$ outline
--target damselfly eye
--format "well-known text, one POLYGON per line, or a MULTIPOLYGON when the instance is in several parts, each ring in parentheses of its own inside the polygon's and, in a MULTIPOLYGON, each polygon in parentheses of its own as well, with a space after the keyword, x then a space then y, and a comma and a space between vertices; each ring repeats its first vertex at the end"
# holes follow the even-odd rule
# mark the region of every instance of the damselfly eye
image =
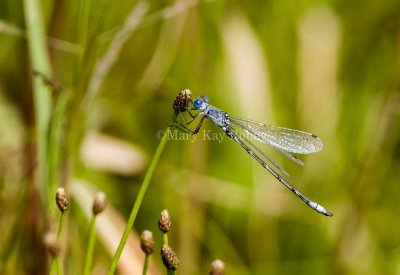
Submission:
POLYGON ((202 103, 200 99, 196 99, 193 103, 193 104, 195 108, 196 109, 200 109, 202 105, 202 103))

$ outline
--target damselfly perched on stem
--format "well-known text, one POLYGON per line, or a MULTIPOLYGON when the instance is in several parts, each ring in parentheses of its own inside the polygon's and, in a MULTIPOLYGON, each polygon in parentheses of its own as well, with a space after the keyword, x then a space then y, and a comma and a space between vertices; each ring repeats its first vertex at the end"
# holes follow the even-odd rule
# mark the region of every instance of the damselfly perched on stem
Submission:
MULTIPOLYGON (((266 125, 258 122, 246 119, 230 117, 225 111, 208 104, 208 96, 201 96, 192 102, 193 107, 188 107, 184 110, 193 118, 183 124, 175 121, 175 125, 182 130, 195 134, 199 132, 205 117, 209 119, 223 130, 225 134, 236 142, 280 182, 306 203, 309 207, 326 216, 332 216, 332 214, 322 206, 306 197, 277 172, 271 167, 274 167, 283 173, 289 175, 279 165, 270 158, 259 148, 237 130, 239 129, 243 130, 250 136, 260 142, 268 145, 280 152, 293 161, 300 165, 304 165, 303 162, 292 154, 308 154, 317 152, 321 150, 323 146, 322 141, 316 135, 302 131, 275 126, 266 125), (198 118, 201 120, 193 131, 187 127, 198 118), (197 114, 192 115, 191 110, 200 110, 197 114)), ((185 111, 180 108, 179 112, 185 111)))

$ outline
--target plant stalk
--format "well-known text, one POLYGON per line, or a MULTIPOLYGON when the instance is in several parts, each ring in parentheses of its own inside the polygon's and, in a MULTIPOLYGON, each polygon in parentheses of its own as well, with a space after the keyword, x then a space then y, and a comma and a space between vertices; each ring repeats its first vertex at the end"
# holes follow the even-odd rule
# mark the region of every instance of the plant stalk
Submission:
MULTIPOLYGON (((127 241, 130 232, 134 224, 137 214, 142 202, 148 186, 154 171, 157 165, 162 152, 164 149, 169 136, 170 135, 171 125, 169 124, 161 140, 153 158, 144 179, 139 191, 138 195, 132 209, 126 226, 117 249, 112 260, 108 273, 108 275, 111 275, 115 273, 116 268, 124 247, 127 241)), ((174 113, 171 122, 175 121, 177 114, 174 113)))
POLYGON ((95 231, 96 227, 95 227, 97 215, 93 215, 93 216, 90 223, 89 230, 89 238, 87 247, 87 251, 84 269, 83 275, 89 275, 90 273, 90 269, 92 264, 94 248, 96 232, 95 231))

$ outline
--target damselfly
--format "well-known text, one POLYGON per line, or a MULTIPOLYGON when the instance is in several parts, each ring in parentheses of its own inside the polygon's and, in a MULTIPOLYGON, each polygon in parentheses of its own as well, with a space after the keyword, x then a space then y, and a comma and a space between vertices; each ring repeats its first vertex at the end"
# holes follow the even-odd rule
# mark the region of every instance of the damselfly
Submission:
POLYGON ((316 211, 326 216, 331 216, 333 215, 322 206, 306 197, 277 172, 271 167, 273 166, 285 174, 288 175, 281 167, 264 153, 264 152, 237 130, 242 129, 251 137, 274 148, 299 165, 304 165, 302 161, 291 153, 302 154, 308 154, 320 151, 323 147, 323 143, 316 135, 301 131, 275 126, 266 125, 258 122, 246 119, 230 117, 227 113, 209 104, 207 96, 201 96, 193 101, 193 107, 185 109, 190 115, 192 119, 184 125, 178 124, 188 131, 196 135, 200 129, 205 118, 208 118, 225 132, 227 136, 234 140, 249 154, 256 160, 280 182, 306 203, 310 207, 316 211), (197 126, 193 131, 186 127, 199 117, 201 117, 197 126), (198 109, 200 112, 194 115, 189 111, 198 109))

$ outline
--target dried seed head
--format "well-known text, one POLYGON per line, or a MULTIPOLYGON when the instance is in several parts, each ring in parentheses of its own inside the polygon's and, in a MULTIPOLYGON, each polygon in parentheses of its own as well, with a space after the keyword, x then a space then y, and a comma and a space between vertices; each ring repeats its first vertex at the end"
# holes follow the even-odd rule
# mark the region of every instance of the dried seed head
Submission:
POLYGON ((43 237, 43 242, 45 246, 51 255, 54 257, 58 256, 60 252, 60 244, 55 233, 51 232, 47 232, 43 237))
POLYGON ((210 270, 209 275, 223 275, 224 273, 224 264, 221 260, 217 259, 212 262, 210 270))
POLYGON ((105 193, 101 192, 98 192, 94 200, 92 210, 93 214, 96 215, 100 213, 106 208, 107 204, 106 196, 105 193))
POLYGON ((171 221, 169 213, 167 210, 163 210, 161 213, 160 218, 158 222, 159 229, 164 233, 167 233, 170 229, 171 225, 171 221))
POLYGON ((141 248, 143 252, 147 255, 151 254, 153 252, 154 242, 153 238, 153 234, 152 232, 148 230, 144 230, 141 235, 141 248))
POLYGON ((174 271, 178 268, 179 264, 179 260, 176 254, 169 245, 163 245, 161 250, 161 254, 163 262, 167 269, 170 270, 174 271))
POLYGON ((184 89, 186 90, 181 91, 175 99, 173 103, 173 108, 176 113, 180 113, 186 111, 191 98, 191 91, 188 89, 184 89))
POLYGON ((66 212, 69 206, 69 200, 67 195, 64 189, 65 188, 59 187, 56 192, 56 202, 58 207, 62 213, 66 212))

